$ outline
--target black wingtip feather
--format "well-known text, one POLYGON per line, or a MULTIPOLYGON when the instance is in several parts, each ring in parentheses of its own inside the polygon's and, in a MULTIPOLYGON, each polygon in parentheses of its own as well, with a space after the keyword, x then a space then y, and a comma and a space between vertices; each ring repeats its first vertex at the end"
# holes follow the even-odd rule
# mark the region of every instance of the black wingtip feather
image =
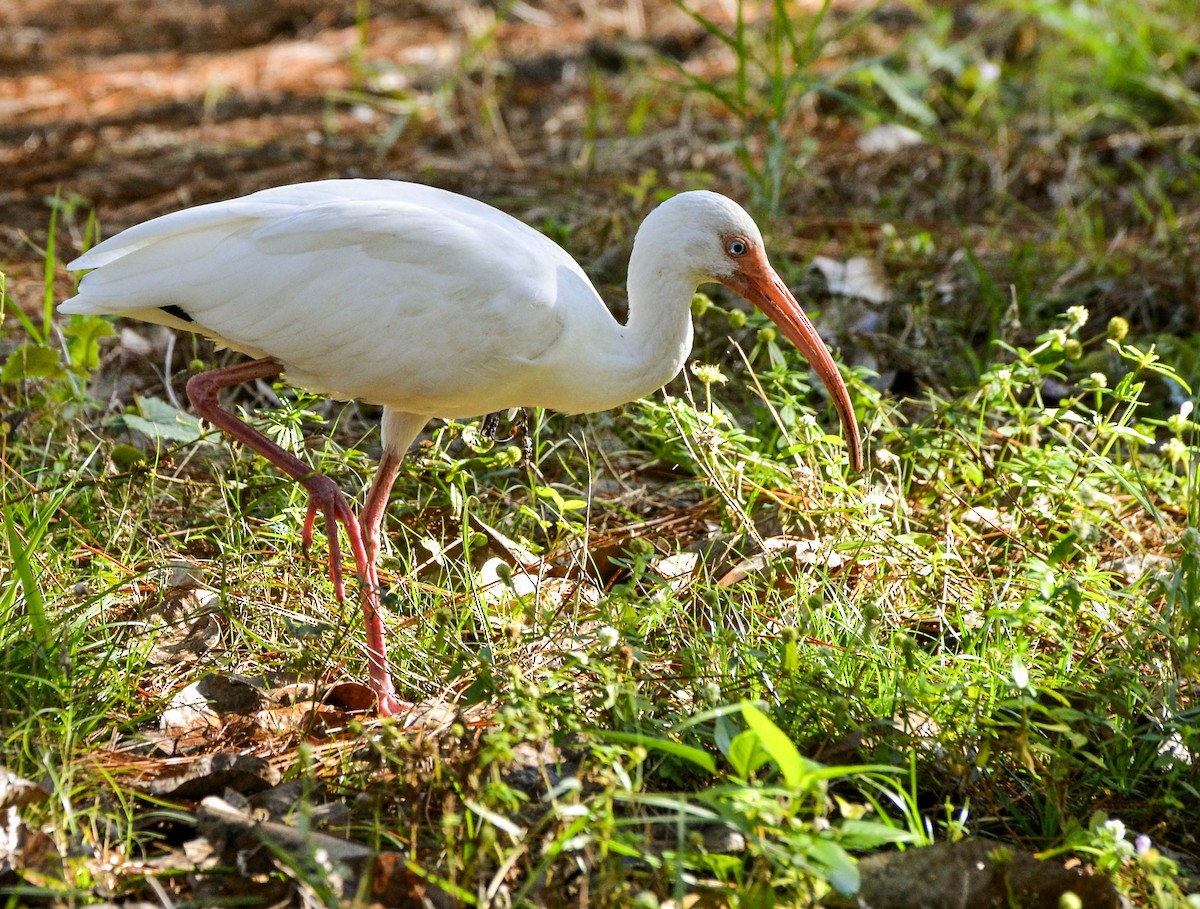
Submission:
POLYGON ((170 304, 159 308, 164 312, 174 317, 186 322, 191 323, 195 321, 192 316, 176 304, 170 304))

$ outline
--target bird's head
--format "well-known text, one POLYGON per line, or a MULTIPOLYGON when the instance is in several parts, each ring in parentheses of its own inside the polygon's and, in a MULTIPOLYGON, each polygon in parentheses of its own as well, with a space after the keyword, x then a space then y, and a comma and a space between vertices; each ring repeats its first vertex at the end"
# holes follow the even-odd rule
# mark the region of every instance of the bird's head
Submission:
POLYGON ((712 281, 722 283, 752 303, 767 315, 804 355, 826 387, 840 416, 847 439, 852 466, 859 471, 863 466, 861 438, 848 391, 832 358, 819 335, 793 295, 769 263, 759 227, 740 205, 719 194, 706 191, 684 192, 667 200, 650 214, 645 223, 658 235, 668 238, 679 263, 692 270, 697 284, 712 281))

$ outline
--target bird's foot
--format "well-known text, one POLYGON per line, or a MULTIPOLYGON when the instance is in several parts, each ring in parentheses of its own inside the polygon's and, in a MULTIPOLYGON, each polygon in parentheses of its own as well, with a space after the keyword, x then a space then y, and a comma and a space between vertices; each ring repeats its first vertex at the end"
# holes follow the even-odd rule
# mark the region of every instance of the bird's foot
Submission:
POLYGON ((321 474, 311 474, 299 480, 311 494, 301 535, 301 541, 304 553, 308 555, 311 546, 317 513, 321 513, 324 517, 327 540, 330 576, 337 601, 341 604, 345 599, 345 589, 341 560, 341 551, 337 525, 341 524, 345 528, 355 560, 356 571, 362 581, 369 586, 374 584, 374 573, 367 559, 360 525, 340 487, 329 478, 321 474))
POLYGON ((307 507, 306 517, 301 532, 300 539, 302 547, 302 552, 306 560, 309 558, 314 534, 316 517, 319 510, 315 500, 310 497, 307 507))
POLYGON ((391 692, 378 693, 378 713, 380 717, 397 717, 406 715, 415 709, 415 704, 401 699, 391 692))

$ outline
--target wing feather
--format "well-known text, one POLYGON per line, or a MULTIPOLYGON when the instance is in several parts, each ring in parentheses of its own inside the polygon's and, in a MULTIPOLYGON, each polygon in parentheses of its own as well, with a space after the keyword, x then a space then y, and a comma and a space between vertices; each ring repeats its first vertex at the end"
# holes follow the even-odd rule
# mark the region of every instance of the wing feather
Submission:
POLYGON ((327 181, 269 190, 237 200, 201 206, 147 222, 107 240, 70 264, 71 270, 94 269, 81 282, 78 295, 60 306, 62 312, 121 314, 201 332, 237 350, 281 360, 292 382, 326 393, 384 403, 412 412, 460 414, 481 412, 480 388, 489 388, 498 408, 524 393, 537 372, 514 368, 538 361, 563 334, 566 305, 601 303, 579 266, 559 246, 521 222, 475 200, 425 186, 385 181, 327 181), (194 321, 188 324, 161 307, 178 307, 194 321))

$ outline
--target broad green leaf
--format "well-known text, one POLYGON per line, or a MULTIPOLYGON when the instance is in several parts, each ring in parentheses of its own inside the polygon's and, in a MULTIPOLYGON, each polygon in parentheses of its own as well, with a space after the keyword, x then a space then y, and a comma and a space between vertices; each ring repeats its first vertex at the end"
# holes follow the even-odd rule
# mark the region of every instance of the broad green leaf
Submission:
POLYGON ((50 348, 30 343, 26 343, 19 346, 8 356, 0 373, 0 381, 10 382, 59 376, 63 371, 58 352, 50 348))
POLYGON ((838 826, 839 842, 844 848, 864 851, 877 849, 879 846, 902 843, 906 844, 920 842, 921 838, 910 831, 877 821, 858 819, 844 821, 838 826))
POLYGON ((1062 562, 1074 553, 1078 536, 1073 532, 1068 532, 1054 547, 1047 560, 1052 565, 1056 565, 1062 562))
POLYGON ((757 734, 763 748, 780 769, 786 784, 790 787, 799 788, 804 775, 815 767, 814 763, 803 758, 796 747, 782 730, 764 713, 752 704, 744 703, 742 709, 743 716, 751 730, 757 734))
POLYGON ((1021 690, 1027 689, 1029 685, 1029 675, 1028 670, 1023 660, 1019 654, 1014 654, 1011 663, 1011 672, 1013 681, 1016 687, 1021 690))
POLYGON ((99 367, 99 339, 115 335, 113 327, 107 320, 97 317, 76 316, 72 317, 63 330, 68 339, 69 358, 72 366, 89 371, 99 367))
POLYGON ((199 441, 203 434, 198 419, 155 397, 141 397, 138 402, 142 413, 141 416, 130 414, 123 415, 122 420, 128 429, 139 432, 158 443, 165 441, 169 442, 188 443, 199 441))
POLYGON ((764 749, 759 734, 753 730, 745 730, 737 735, 730 741, 726 757, 735 773, 743 779, 749 779, 752 774, 771 759, 770 754, 764 749))
POLYGON ((810 859, 825 868, 827 882, 841 894, 854 894, 860 889, 861 877, 857 863, 842 847, 833 841, 820 839, 812 841, 807 850, 810 859))

